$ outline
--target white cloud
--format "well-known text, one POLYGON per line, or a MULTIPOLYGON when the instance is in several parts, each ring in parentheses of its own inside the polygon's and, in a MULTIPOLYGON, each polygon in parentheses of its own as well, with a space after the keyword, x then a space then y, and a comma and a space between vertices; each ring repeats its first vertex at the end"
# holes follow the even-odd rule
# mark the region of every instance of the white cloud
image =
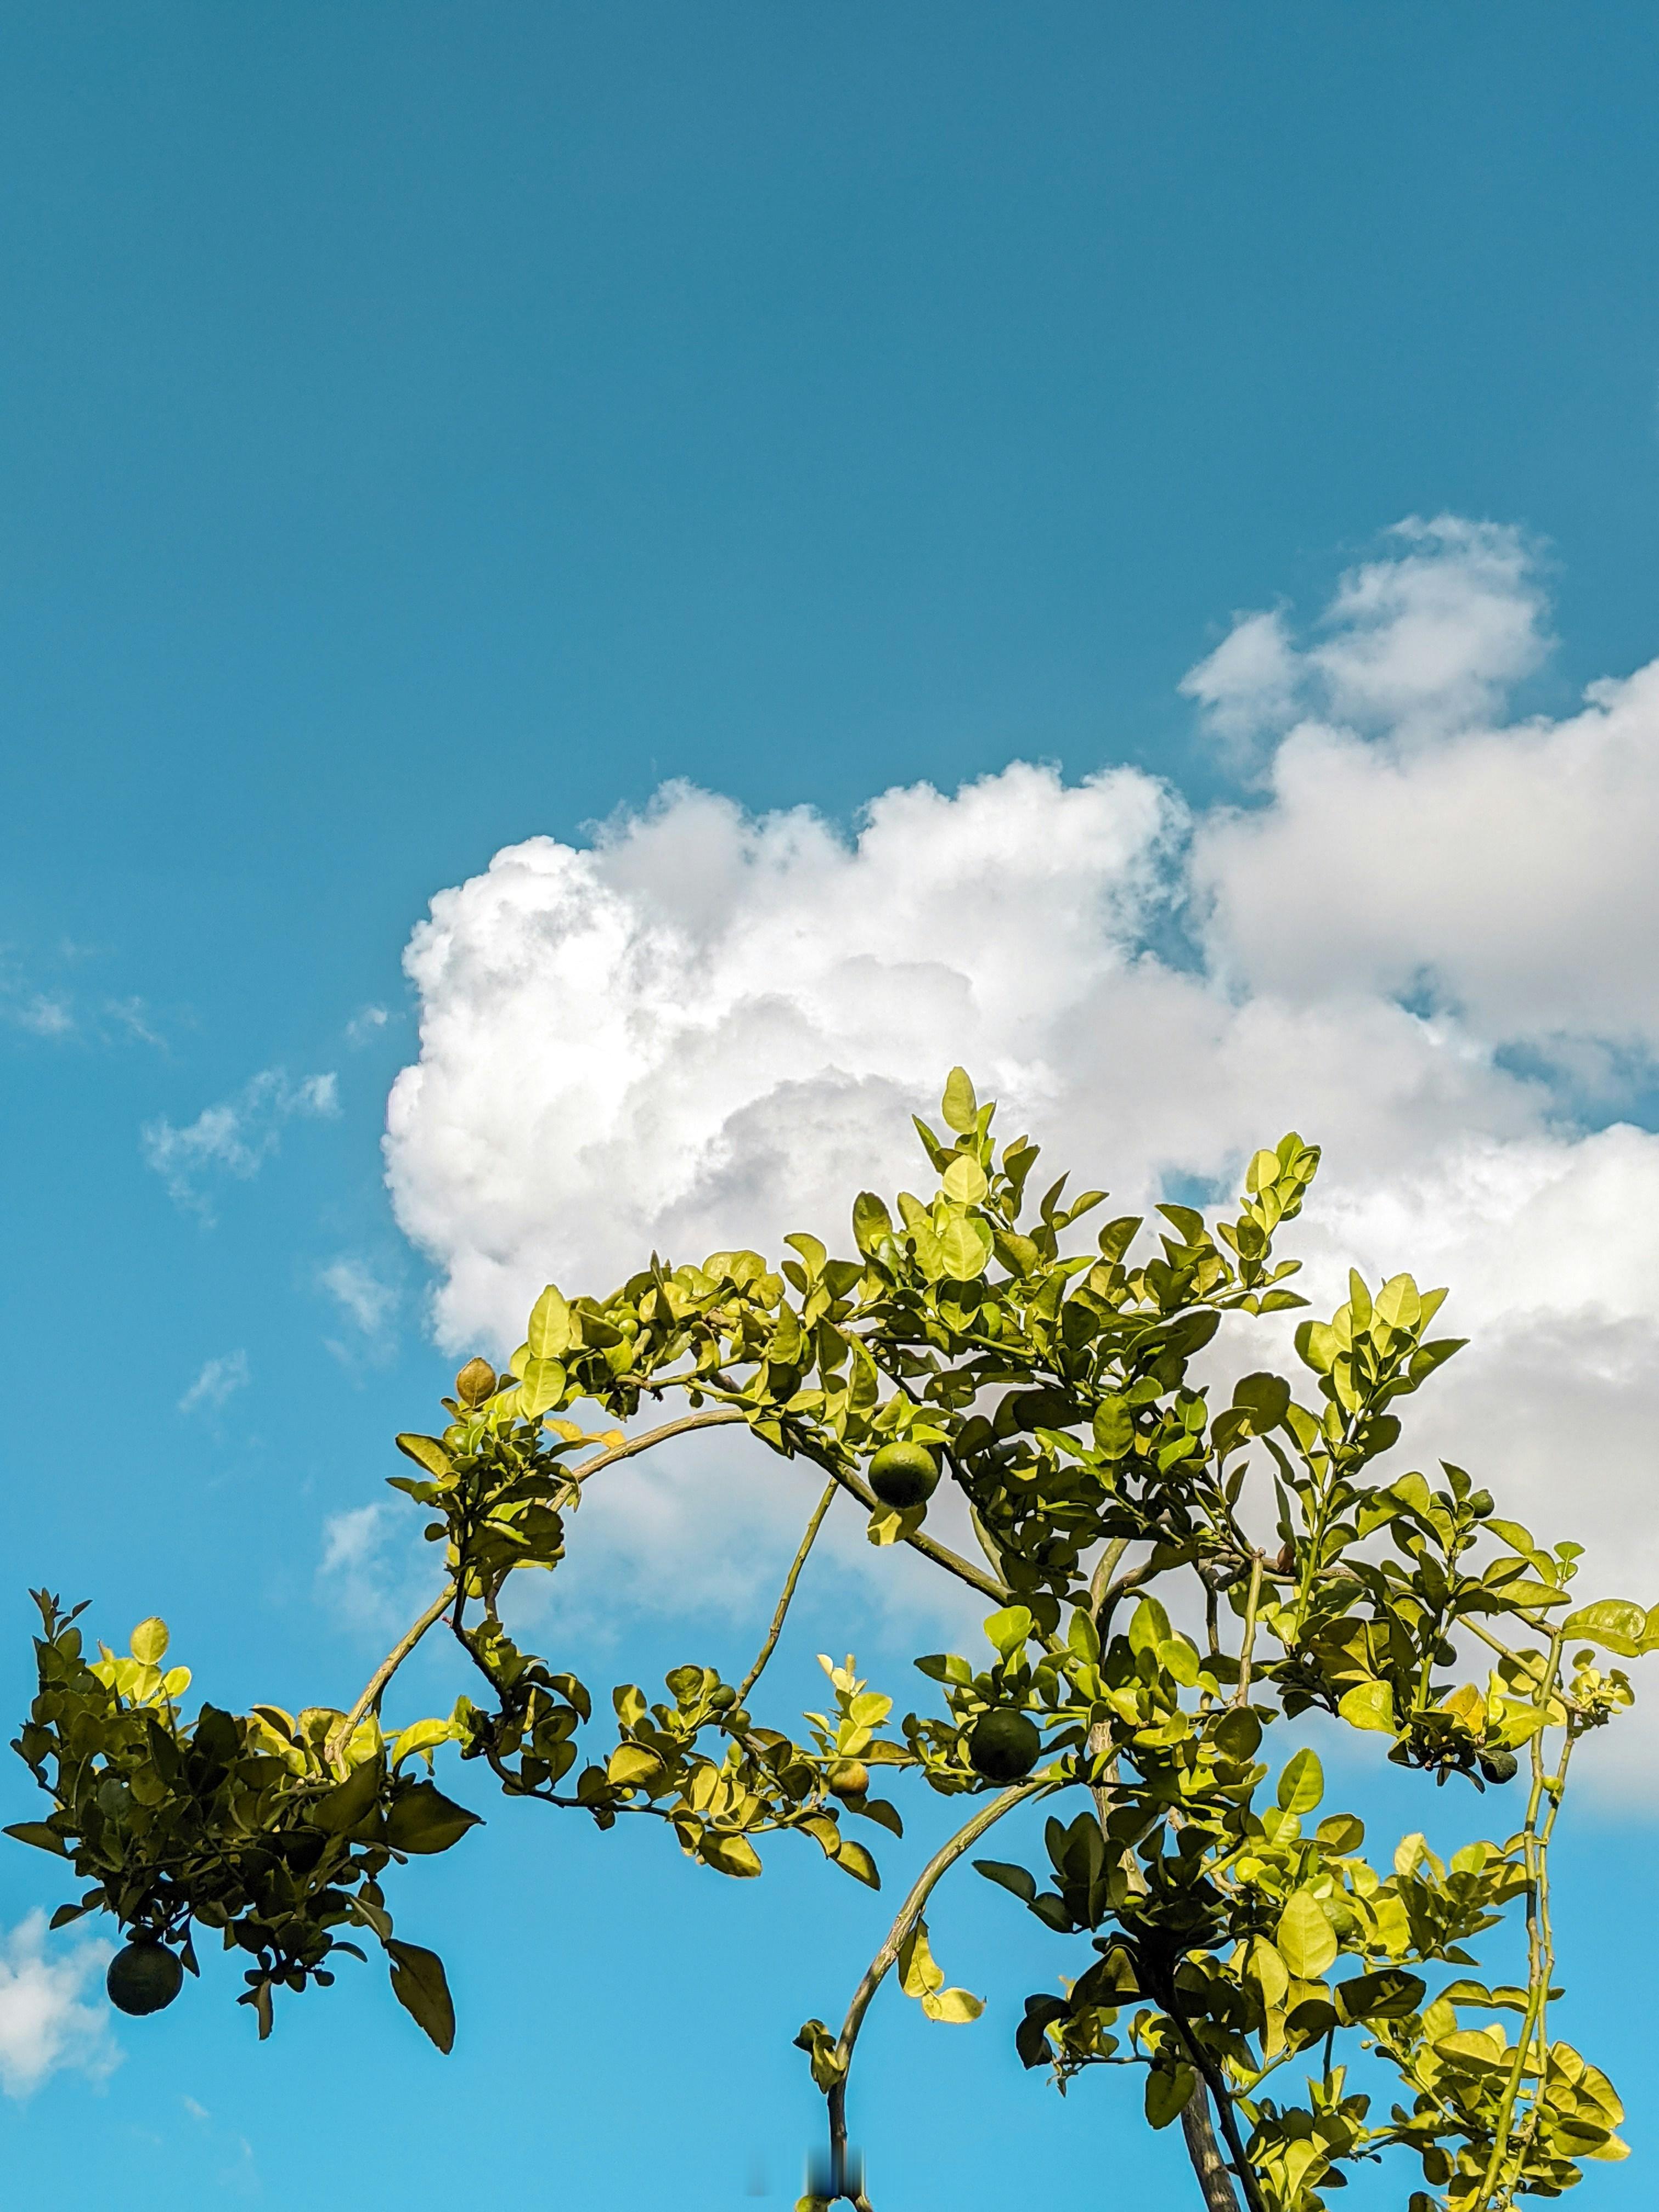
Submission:
POLYGON ((1421 742, 1474 723, 1498 708, 1510 686, 1536 670, 1548 648, 1545 601, 1536 580, 1534 557, 1523 535, 1512 528, 1442 514, 1430 521, 1411 517, 1387 534, 1401 550, 1347 572, 1318 625, 1324 642, 1298 650, 1283 611, 1241 614, 1222 644, 1184 678, 1180 690, 1198 701, 1211 730, 1231 745, 1285 728, 1300 717, 1327 718, 1365 732, 1385 731, 1397 742, 1421 742))
POLYGON ((109 2035, 107 2010, 98 1996, 90 2005, 82 2000, 111 1955, 112 1946, 94 1938, 56 1945, 47 1937, 44 1911, 29 1913, 0 1944, 0 2086, 11 2099, 27 2098, 52 2072, 73 2069, 97 2079, 108 2074, 121 2057, 109 2035))
POLYGON ((203 1407, 216 1411, 238 1390, 246 1386, 251 1377, 247 1352, 240 1349, 222 1357, 207 1360, 195 1380, 179 1400, 178 1411, 188 1414, 203 1407))
POLYGON ((1295 717, 1304 678, 1304 663, 1293 645, 1284 614, 1276 611, 1236 615, 1233 627, 1221 644, 1181 681, 1178 690, 1198 702, 1210 729, 1233 745, 1288 724, 1295 717))
POLYGON ((365 1260, 346 1254, 321 1269, 319 1281, 358 1330, 369 1339, 380 1339, 397 1306, 398 1295, 395 1288, 381 1280, 365 1260))
MULTIPOLYGON (((1608 1118, 1607 1087, 1649 1079, 1659 1036, 1659 665, 1591 688, 1582 710, 1559 720, 1505 719, 1503 695, 1539 665, 1547 611, 1518 533, 1445 518, 1401 526, 1389 555, 1346 576, 1305 647, 1284 614, 1249 617, 1186 684, 1229 738, 1281 729, 1257 802, 1198 816, 1152 775, 1119 769, 1075 783, 1022 763, 947 796, 921 786, 873 799, 849 840, 805 810, 755 820, 728 800, 677 786, 581 850, 538 837, 501 851, 484 874, 436 896, 405 957, 422 1005, 421 1050, 390 1098, 386 1157, 399 1221, 441 1271, 436 1325, 447 1345, 509 1349, 542 1282, 605 1290, 653 1247, 678 1257, 807 1226, 846 1249, 848 1194, 917 1179, 908 1111, 932 1111, 944 1070, 956 1059, 1064 1164, 1138 1209, 1174 1176, 1228 1183, 1250 1149, 1294 1124, 1326 1146, 1327 1170, 1291 1247, 1307 1254, 1312 1293, 1334 1299, 1347 1264, 1452 1283, 1448 1322, 1476 1341, 1416 1405, 1413 1461, 1453 1456, 1535 1515, 1541 1534, 1589 1538, 1598 1582, 1659 1598, 1659 1519, 1649 1439, 1659 1431, 1659 1284, 1649 1252, 1659 1200, 1659 1137, 1608 1118), (1185 966, 1160 953, 1172 914, 1187 917, 1196 957, 1185 966)), ((610 1524, 607 1542, 712 1547, 741 1515, 692 1516, 646 1485, 610 1524)))
POLYGON ((198 1185, 214 1173, 250 1180, 280 1145, 282 1127, 293 1117, 328 1118, 338 1113, 337 1080, 331 1072, 292 1081, 282 1069, 271 1068, 255 1074, 235 1098, 204 1109, 193 1122, 179 1128, 163 1116, 143 1127, 141 1144, 147 1164, 162 1176, 174 1201, 212 1217, 198 1185))
POLYGON ((362 1046, 372 1041, 386 1025, 390 1018, 387 1009, 381 1006, 372 1004, 364 1006, 346 1024, 345 1034, 349 1042, 355 1046, 362 1046))
POLYGON ((441 1583, 441 1553, 422 1537, 422 1522, 405 1510, 403 1502, 382 1498, 329 1516, 325 1522, 323 1549, 318 1570, 318 1591, 331 1612, 354 1628, 376 1637, 398 1632, 428 1602, 441 1583))

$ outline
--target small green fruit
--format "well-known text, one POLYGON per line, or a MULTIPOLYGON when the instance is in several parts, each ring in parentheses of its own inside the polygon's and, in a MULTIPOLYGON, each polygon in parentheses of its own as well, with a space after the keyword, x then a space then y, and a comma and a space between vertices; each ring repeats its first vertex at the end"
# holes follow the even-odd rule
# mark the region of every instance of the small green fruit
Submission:
POLYGON ((709 1693, 708 1701, 710 1711, 718 1713, 729 1712, 737 1706, 737 1692, 729 1685, 720 1684, 709 1693))
POLYGON ((1042 1752, 1042 1739, 1036 1724, 1023 1712, 1006 1707, 986 1711, 973 1724, 967 1737, 967 1751, 970 1765, 983 1778, 1006 1785, 1022 1780, 1032 1771, 1042 1752))
POLYGON ((1518 1761, 1514 1753, 1507 1749, 1498 1748, 1480 1754, 1478 1762, 1481 1774, 1488 1783, 1500 1785, 1513 1780, 1518 1770, 1518 1761))
POLYGON ((828 1787, 840 1798, 862 1798, 867 1795, 871 1778, 867 1767, 862 1761, 849 1759, 836 1761, 828 1772, 828 1787))
POLYGON ((139 2017, 159 2011, 173 2002, 182 1985, 183 1968, 178 1955, 152 1936, 131 1941, 111 1961, 106 1975, 106 1991, 112 2004, 125 2014, 139 2017))
POLYGON ((921 1443, 896 1442, 883 1446, 873 1456, 867 1469, 870 1485, 878 1500, 888 1508, 902 1511, 927 1503, 939 1481, 939 1468, 934 1455, 921 1443))

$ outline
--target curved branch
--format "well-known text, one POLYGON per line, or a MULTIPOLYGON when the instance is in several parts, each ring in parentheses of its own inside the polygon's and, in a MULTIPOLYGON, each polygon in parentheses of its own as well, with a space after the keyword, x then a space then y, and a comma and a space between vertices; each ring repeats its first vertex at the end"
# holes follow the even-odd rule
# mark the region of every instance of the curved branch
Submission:
POLYGON ((727 1410, 712 1413, 694 1413, 632 1437, 580 1464, 565 1470, 573 1482, 580 1486, 593 1474, 611 1465, 618 1463, 675 1436, 698 1429, 747 1421, 741 1411, 727 1410))
POLYGON ((1021 1802, 1048 1793, 1060 1785, 1051 1779, 1041 1778, 1014 1784, 982 1808, 933 1855, 918 1876, 854 1994, 835 2051, 840 2070, 836 2081, 828 2094, 832 2186, 839 2196, 847 2197, 847 2142, 845 2111, 847 2081, 857 2039, 870 2004, 921 1915, 929 1896, 945 1872, 993 1826, 1021 1802))
POLYGON ((434 1601, 413 1624, 374 1671, 353 1706, 330 1733, 325 1743, 325 1757, 330 1765, 337 1765, 345 1747, 360 1722, 370 1709, 378 1710, 380 1698, 395 1673, 428 1631, 439 1621, 457 1594, 457 1584, 450 1580, 434 1601))
MULTIPOLYGON (((917 1530, 900 1540, 1002 1607, 1011 1602, 1013 1595, 1005 1585, 975 1567, 972 1562, 917 1530)), ((871 1513, 880 1510, 879 1501, 861 1478, 817 1450, 804 1448, 805 1455, 812 1457, 871 1513)))

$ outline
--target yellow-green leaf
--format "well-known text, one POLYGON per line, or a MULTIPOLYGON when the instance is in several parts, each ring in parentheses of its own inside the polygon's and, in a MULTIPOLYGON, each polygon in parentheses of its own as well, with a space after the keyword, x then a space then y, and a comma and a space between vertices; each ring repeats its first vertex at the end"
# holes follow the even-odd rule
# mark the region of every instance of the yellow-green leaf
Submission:
POLYGON ((1277 1803, 1282 1809, 1298 1817, 1316 1808, 1323 1796, 1323 1778, 1322 1764, 1311 1748, 1304 1747, 1291 1757, 1281 1774, 1277 1790, 1277 1803))
POLYGON ((942 1114, 946 1125, 958 1134, 968 1134, 975 1128, 978 1109, 974 1086, 966 1072, 961 1066, 954 1066, 947 1078, 942 1101, 942 1114))
POLYGON ((1353 1728, 1394 1734, 1396 1725, 1392 1694, 1388 1684, 1379 1681, 1370 1681, 1357 1685, 1344 1694, 1338 1705, 1339 1714, 1353 1728))
POLYGON ((1276 1947, 1291 1974, 1298 1979, 1316 1979, 1322 1976, 1335 1960, 1339 1948, 1335 1933, 1319 1901, 1305 1890, 1291 1893, 1279 1917, 1276 1933, 1276 1947))
POLYGON ((924 2014, 929 2020, 945 2024, 969 2024, 979 2019, 984 2012, 984 2002, 962 1988, 951 1987, 923 1996, 921 2002, 924 2014))
POLYGON ((145 1665, 158 1665, 168 1648, 169 1632, 166 1624, 160 1617, 151 1616, 138 1624, 132 1632, 130 1646, 133 1656, 145 1665))

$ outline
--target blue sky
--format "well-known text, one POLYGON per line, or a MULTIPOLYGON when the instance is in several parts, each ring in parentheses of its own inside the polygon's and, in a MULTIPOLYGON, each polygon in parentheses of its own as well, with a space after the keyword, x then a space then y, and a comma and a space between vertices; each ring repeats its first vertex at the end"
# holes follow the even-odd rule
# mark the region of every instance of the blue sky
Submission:
MULTIPOLYGON (((1492 1346, 1449 1391, 1447 1433, 1626 1561, 1659 1565, 1646 1469, 1658 1320, 1640 1234, 1654 1164, 1656 702, 1638 676, 1659 651, 1659 292, 1653 249, 1659 32, 1647 9, 996 7, 218 8, 13 9, 0 21, 0 364, 3 1158, 13 1596, 0 1668, 7 1712, 27 1697, 27 1583, 89 1597, 103 1633, 161 1610, 204 1692, 228 1703, 349 1697, 420 1575, 378 1486, 465 1348, 501 1344, 528 1284, 616 1276, 653 1240, 815 1218, 954 1059, 971 1055, 1102 1182, 1223 1188, 1241 1148, 1295 1120, 1329 1139, 1340 1218, 1312 1258, 1446 1267, 1492 1346), (392 1079, 415 1065, 389 1165, 380 1146, 392 1079), (659 974, 615 952, 668 933, 659 974)), ((297 2114, 325 2151, 311 2201, 440 2203, 469 2179, 524 2203, 791 2201, 817 2104, 788 2039, 807 2012, 834 2012, 884 1923, 879 1901, 781 1853, 761 1885, 724 1885, 663 1852, 489 1808, 489 1827, 409 1881, 405 1918, 451 1956, 465 2028, 448 2063, 422 2048, 376 1975, 293 2007, 258 2049, 226 1982, 115 2038, 64 2011, 73 1944, 11 1980, 63 2027, 62 2063, 0 2106, 7 2170, 77 2203, 115 2183, 131 2205, 285 2196, 297 2114)), ((875 2022, 863 2128, 883 2208, 985 2207, 1109 2171, 1127 2204, 1176 2169, 1091 2083, 1062 2106, 1014 2063, 1008 2020, 1056 1960, 966 1884, 934 1922, 950 1968, 1002 2012, 954 2040, 891 2008, 875 2022)), ((599 1682, 745 1656, 796 1504, 769 1476, 713 1462, 665 1486, 623 1493, 551 1622, 599 1682)), ((1656 2054, 1631 1978, 1655 1908, 1605 1911, 1608 1864, 1637 1880, 1650 1853, 1655 1759, 1610 1771, 1568 1844, 1591 1889, 1573 1929, 1572 1988, 1651 2159, 1656 2054)), ((945 1632, 914 1591, 876 1592, 851 1542, 809 1582, 778 1695, 811 1703, 815 1650, 849 1648, 892 1688, 945 1632)), ((6 1849, 3 1924, 58 1900, 43 1858, 6 1849)), ((1645 2202, 1642 2156, 1585 2184, 1589 2205, 1645 2202)))

